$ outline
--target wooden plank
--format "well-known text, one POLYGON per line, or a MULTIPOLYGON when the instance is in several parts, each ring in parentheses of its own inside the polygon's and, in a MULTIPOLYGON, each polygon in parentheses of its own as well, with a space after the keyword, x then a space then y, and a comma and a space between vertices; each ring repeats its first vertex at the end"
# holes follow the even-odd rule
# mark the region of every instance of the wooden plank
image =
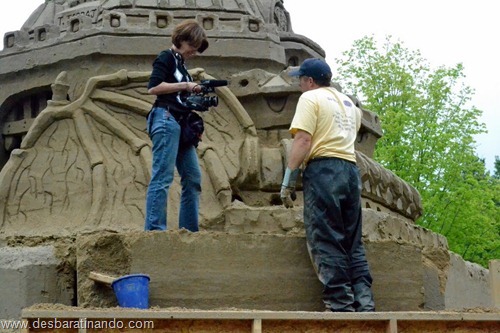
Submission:
POLYGON ((252 333, 262 333, 262 320, 260 319, 254 319, 252 325, 252 333))
POLYGON ((89 274, 89 278, 97 282, 102 283, 107 285, 111 285, 112 283, 116 278, 116 277, 111 276, 96 272, 90 272, 89 274))
POLYGON ((499 258, 494 260, 489 261, 489 271, 490 281, 492 300, 492 304, 493 308, 500 309, 500 262, 499 258))
MULTIPOLYGON (((60 305, 55 305, 54 309, 46 308, 22 309, 22 318, 31 322, 38 321, 53 321, 55 317, 63 324, 78 320, 121 321, 126 325, 127 320, 140 321, 144 324, 148 323, 154 323, 154 327, 147 328, 147 332, 154 333, 160 333, 165 332, 165 328, 174 325, 178 331, 192 331, 193 324, 207 333, 230 332, 234 331, 254 333, 311 332, 331 332, 344 333, 361 332, 384 333, 411 332, 446 333, 466 332, 472 330, 476 333, 483 333, 500 332, 500 318, 498 312, 475 313, 453 312, 398 312, 334 313, 297 311, 207 310, 169 310, 117 309, 113 308, 91 309, 72 307, 68 306, 66 310, 62 310, 60 305)), ((75 329, 60 329, 59 333, 75 333, 75 329)), ((111 333, 117 330, 108 327, 101 330, 102 333, 111 333)), ((27 333, 34 333, 40 331, 32 329, 27 333)), ((88 331, 92 330, 87 326, 88 331)))
POLYGON ((387 332, 388 333, 398 333, 397 320, 395 319, 391 319, 388 321, 387 332))
POLYGON ((27 133, 29 129, 34 121, 34 119, 32 118, 27 118, 27 119, 16 121, 12 121, 6 122, 2 125, 0 134, 6 135, 10 135, 23 134, 27 133))

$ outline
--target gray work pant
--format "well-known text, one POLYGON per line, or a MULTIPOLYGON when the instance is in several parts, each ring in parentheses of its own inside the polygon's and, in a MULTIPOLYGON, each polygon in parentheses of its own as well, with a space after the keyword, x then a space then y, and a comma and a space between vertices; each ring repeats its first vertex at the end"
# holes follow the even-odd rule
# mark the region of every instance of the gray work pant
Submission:
POLYGON ((324 287, 323 292, 323 300, 328 310, 335 311, 357 312, 375 311, 375 307, 371 288, 372 280, 362 241, 361 184, 358 167, 353 163, 342 159, 332 158, 326 158, 311 161, 304 171, 303 178, 304 200, 304 219, 308 249, 317 274, 324 287))

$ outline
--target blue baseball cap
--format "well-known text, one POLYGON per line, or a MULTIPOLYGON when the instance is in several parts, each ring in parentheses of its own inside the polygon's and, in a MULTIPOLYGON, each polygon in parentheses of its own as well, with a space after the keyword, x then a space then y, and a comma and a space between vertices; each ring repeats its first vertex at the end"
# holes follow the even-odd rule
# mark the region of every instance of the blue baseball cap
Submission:
POLYGON ((331 70, 329 66, 324 60, 317 58, 310 58, 303 61, 303 62, 298 70, 293 70, 289 72, 289 76, 304 76, 311 77, 314 79, 322 79, 332 75, 331 70))

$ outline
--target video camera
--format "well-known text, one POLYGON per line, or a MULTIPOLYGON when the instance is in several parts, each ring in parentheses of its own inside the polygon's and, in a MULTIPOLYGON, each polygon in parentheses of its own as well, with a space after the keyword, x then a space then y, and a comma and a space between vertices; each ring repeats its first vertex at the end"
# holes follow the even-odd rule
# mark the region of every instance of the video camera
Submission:
POLYGON ((198 111, 208 111, 209 107, 214 107, 218 105, 218 96, 204 96, 207 94, 215 92, 215 87, 228 86, 228 80, 202 80, 199 85, 201 88, 201 92, 196 94, 192 94, 185 98, 184 104, 187 108, 198 111))

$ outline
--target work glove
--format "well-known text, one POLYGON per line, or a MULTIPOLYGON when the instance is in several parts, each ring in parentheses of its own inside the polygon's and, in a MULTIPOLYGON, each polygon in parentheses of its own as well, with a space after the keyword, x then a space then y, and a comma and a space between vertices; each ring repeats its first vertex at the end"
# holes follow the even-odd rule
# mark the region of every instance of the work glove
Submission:
POLYGON ((293 170, 287 167, 284 176, 281 188, 280 196, 284 206, 287 208, 293 208, 293 203, 296 199, 296 191, 295 189, 296 185, 296 181, 299 173, 299 169, 297 168, 293 170))

